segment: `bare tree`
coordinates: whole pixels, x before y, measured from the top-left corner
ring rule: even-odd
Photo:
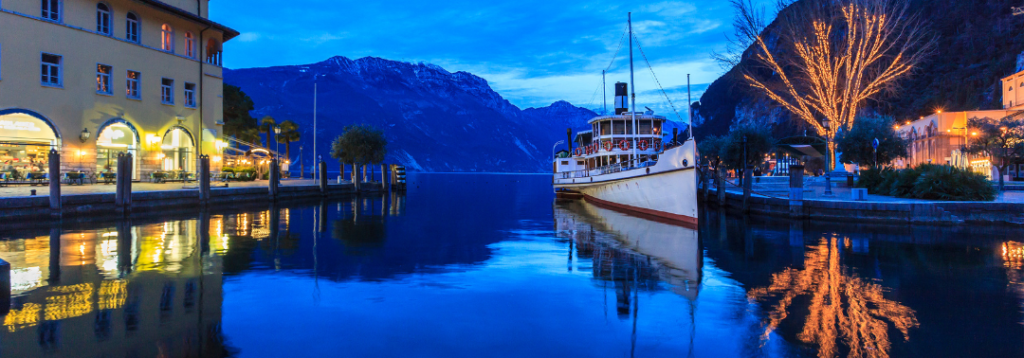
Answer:
[[[743,77],[749,85],[805,122],[818,134],[830,140],[829,155],[834,156],[834,137],[839,128],[849,129],[865,102],[876,98],[879,93],[896,90],[897,81],[911,73],[930,54],[936,39],[928,34],[920,17],[911,12],[906,0],[812,0],[795,3],[780,13],[776,25],[762,31],[764,22],[757,17],[758,11],[750,10],[750,1],[734,0],[739,12],[736,23],[738,35],[751,36],[752,50],[748,55],[755,65],[743,67]]]

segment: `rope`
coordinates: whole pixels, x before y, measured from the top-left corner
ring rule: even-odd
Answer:
[[[649,61],[640,44],[638,37],[634,35],[633,36],[637,43],[637,46],[641,53],[655,81],[663,95],[669,104],[673,111],[677,116],[682,123],[683,121],[676,108],[664,89],[657,77]]]
[[[623,45],[625,41],[627,33],[628,33],[628,24],[627,27],[624,29],[619,42],[618,47],[611,61],[608,66],[605,70],[606,72],[610,70],[613,66],[618,55],[621,51]]]

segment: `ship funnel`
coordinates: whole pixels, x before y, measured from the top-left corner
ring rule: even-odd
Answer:
[[[627,84],[622,82],[615,83],[615,114],[618,115],[628,112],[629,105],[628,104],[628,91]]]

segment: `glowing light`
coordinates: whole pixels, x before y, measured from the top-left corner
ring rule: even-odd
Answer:
[[[60,320],[82,316],[92,312],[93,308],[91,300],[93,296],[93,284],[89,283],[67,286],[61,286],[51,287],[49,292],[56,294],[46,298],[46,302],[44,310],[44,318],[51,321]]]
[[[25,303],[21,310],[11,310],[5,318],[4,325],[8,327],[9,332],[14,332],[20,329],[36,325],[40,320],[40,314],[42,310],[42,306],[35,303]]]
[[[972,132],[972,134],[971,132],[972,136],[976,136],[979,134],[976,132]]]
[[[222,157],[220,156],[214,156],[211,158],[213,162],[220,162],[222,159]]]

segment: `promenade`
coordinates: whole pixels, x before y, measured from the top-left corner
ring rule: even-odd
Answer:
[[[725,185],[725,203],[720,202],[717,197],[717,188],[712,187],[706,202],[710,205],[748,213],[771,216],[822,221],[833,221],[838,220],[854,222],[901,224],[954,225],[972,224],[1024,226],[1024,191],[1002,191],[994,202],[940,201],[898,198],[878,195],[869,195],[863,200],[854,200],[851,194],[852,189],[846,186],[846,181],[833,181],[833,196],[824,196],[824,178],[805,178],[802,200],[790,200],[788,177],[764,177],[755,179],[749,200],[744,202],[742,189],[731,182]]]
[[[146,192],[179,191],[198,191],[198,183],[194,182],[188,183],[163,183],[133,182],[132,187],[132,193]],[[61,184],[61,195],[110,194],[115,193],[117,185],[100,183],[96,184],[74,185]],[[25,184],[0,187],[0,198],[31,197],[31,191],[36,190],[36,196],[49,196],[49,185],[39,185],[33,186]],[[259,180],[247,182],[211,182],[211,189],[226,188],[268,188],[268,180]],[[281,187],[316,186],[316,181],[312,179],[281,179]],[[363,186],[375,185],[379,186],[379,183],[370,183],[362,182]],[[336,180],[329,180],[329,184],[338,184]],[[342,184],[352,184],[348,181],[343,181]]]

